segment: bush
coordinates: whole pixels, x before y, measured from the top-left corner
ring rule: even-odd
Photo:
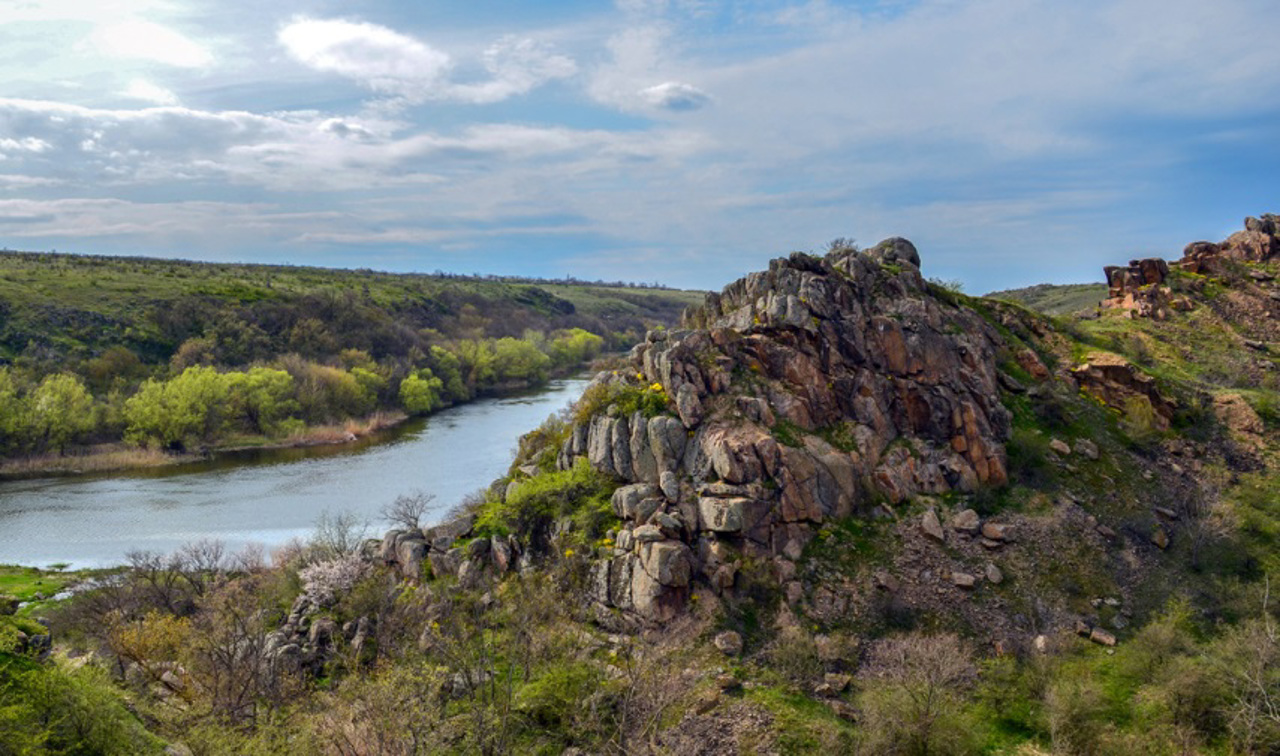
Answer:
[[[481,506],[476,523],[477,535],[505,534],[511,532],[525,534],[546,528],[556,518],[572,517],[587,538],[599,538],[616,519],[611,506],[610,497],[615,486],[607,477],[593,469],[585,458],[579,458],[570,470],[542,474],[519,483],[507,496],[504,502],[490,501]]]

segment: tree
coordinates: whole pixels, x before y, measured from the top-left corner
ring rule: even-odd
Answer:
[[[232,381],[210,367],[193,366],[169,381],[148,380],[134,397],[125,403],[126,437],[138,444],[152,442],[169,447],[184,447],[194,441],[211,439],[222,427]]]
[[[93,399],[78,377],[66,373],[47,376],[27,399],[31,427],[34,434],[46,448],[55,447],[62,453],[67,443],[94,428],[93,409]]]
[[[494,375],[497,382],[516,381],[540,382],[546,379],[546,372],[551,360],[533,344],[523,340],[506,337],[497,341],[494,345]]]
[[[294,397],[295,385],[293,377],[287,371],[255,366],[246,373],[228,373],[230,388],[230,415],[243,423],[249,431],[271,435],[277,433],[281,422],[299,411],[299,405]]]
[[[441,394],[443,387],[443,383],[440,379],[435,377],[430,369],[425,368],[405,378],[401,383],[399,394],[401,402],[407,411],[414,414],[427,414],[443,405]]]
[[[436,496],[420,491],[416,491],[410,494],[399,495],[392,503],[383,507],[380,513],[384,519],[393,525],[408,530],[417,530],[421,527],[423,518],[430,508]]]
[[[957,720],[960,691],[975,675],[969,654],[957,636],[950,634],[929,635],[910,634],[883,640],[872,649],[868,663],[869,677],[877,683],[864,689],[859,701],[865,714],[865,725],[874,750],[924,756],[928,754],[962,750],[964,724]]]
[[[13,451],[23,445],[25,433],[25,407],[19,397],[17,384],[9,368],[0,366],[0,451]]]
[[[450,400],[454,401],[470,399],[470,395],[462,376],[462,364],[457,355],[439,346],[432,346],[430,350],[430,357],[429,362],[434,374],[442,380],[445,396]]]

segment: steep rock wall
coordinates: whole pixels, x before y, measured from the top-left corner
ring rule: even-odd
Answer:
[[[573,428],[557,459],[563,470],[585,455],[592,466],[624,481],[612,501],[623,522],[611,558],[600,560],[593,570],[593,598],[599,605],[660,622],[679,614],[694,582],[703,581],[719,592],[732,591],[742,560],[767,561],[784,577],[822,521],[899,503],[918,493],[966,492],[1006,481],[1004,445],[1010,430],[1009,412],[1000,404],[995,357],[1001,338],[977,313],[935,297],[919,271],[919,256],[908,240],[891,239],[868,251],[840,250],[822,259],[798,253],[734,282],[685,317],[685,330],[652,332],[631,352],[629,368],[596,376],[596,391],[634,391],[657,384],[668,399],[669,412],[652,417],[607,406]]]

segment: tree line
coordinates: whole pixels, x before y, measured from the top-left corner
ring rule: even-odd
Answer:
[[[573,368],[599,355],[607,342],[601,336],[576,328],[544,333],[530,330],[520,337],[454,339],[407,358],[376,360],[364,350],[344,349],[331,361],[318,361],[293,353],[235,368],[219,364],[213,350],[179,348],[166,370],[148,371],[135,354],[118,346],[83,364],[82,370],[44,374],[19,366],[0,366],[0,453],[7,455],[61,453],[73,445],[124,439],[136,445],[169,450],[191,450],[245,435],[284,439],[313,425],[332,424],[386,410],[422,415],[496,389],[541,384],[554,372]]]

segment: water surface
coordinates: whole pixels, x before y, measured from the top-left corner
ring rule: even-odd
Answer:
[[[433,520],[469,494],[507,472],[519,437],[578,397],[587,382],[583,377],[553,381],[544,389],[519,395],[483,399],[407,424],[381,438],[347,445],[234,453],[192,465],[102,476],[50,478],[0,482],[0,562],[42,566],[65,561],[76,567],[104,566],[121,563],[127,551],[138,549],[168,552],[187,542],[204,538],[220,539],[233,551],[252,541],[271,547],[311,533],[320,513],[349,511],[370,522],[370,533],[380,535],[385,528],[378,511],[398,495],[421,490],[435,495]]]

